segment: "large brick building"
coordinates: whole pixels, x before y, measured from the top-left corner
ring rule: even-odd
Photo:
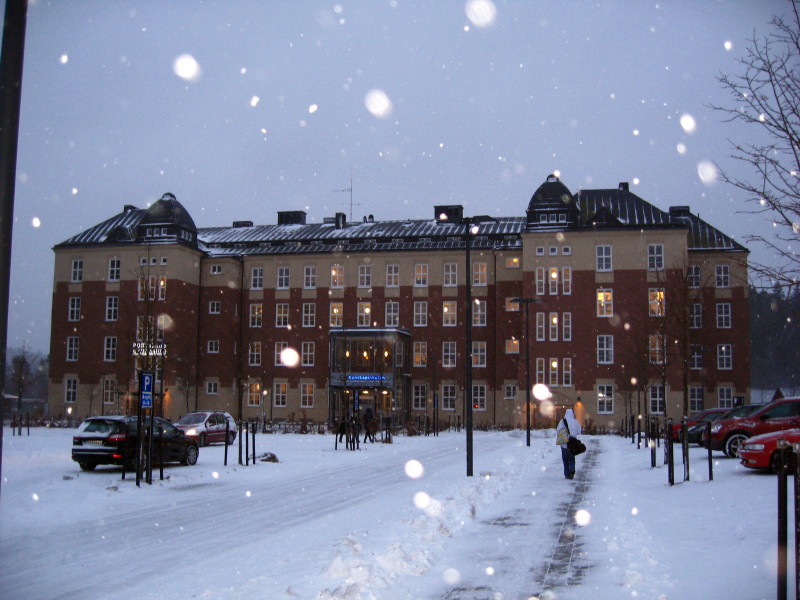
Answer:
[[[547,386],[546,394],[532,395],[534,424],[549,424],[548,407],[574,406],[587,422],[615,427],[631,413],[665,413],[674,417],[706,407],[729,406],[749,398],[747,249],[679,205],[664,212],[629,191],[628,185],[573,193],[553,175],[535,191],[523,215],[504,217],[464,216],[461,205],[433,206],[430,220],[378,221],[371,215],[353,223],[343,213],[309,224],[303,211],[280,211],[274,226],[238,221],[229,226],[197,229],[188,211],[169,193],[145,210],[126,205],[121,213],[55,246],[49,400],[51,415],[132,412],[137,368],[155,369],[158,383],[156,410],[173,419],[191,410],[224,409],[241,418],[335,420],[355,404],[401,420],[436,412],[441,422],[459,419],[464,413],[465,382],[469,380],[475,425],[524,425],[526,416],[526,380]]]

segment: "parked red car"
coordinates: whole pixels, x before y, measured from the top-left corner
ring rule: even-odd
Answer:
[[[800,397],[778,399],[766,404],[748,415],[739,419],[723,418],[718,420],[712,424],[710,445],[712,450],[721,450],[729,457],[738,458],[740,445],[749,438],[766,433],[796,428],[800,428]]]
[[[710,408],[688,416],[687,419],[687,429],[700,422],[701,421],[707,421],[711,415],[727,412],[730,409],[722,408]],[[675,442],[680,441],[680,435],[682,427],[680,419],[673,421],[672,428],[672,438]]]
[[[785,440],[791,444],[800,443],[800,429],[792,429],[764,434],[747,439],[740,447],[739,454],[743,466],[755,469],[767,469],[775,473],[778,467],[777,462],[778,457],[776,453],[778,441]],[[796,454],[789,452],[787,464],[791,472],[794,472],[795,466],[794,462]]]

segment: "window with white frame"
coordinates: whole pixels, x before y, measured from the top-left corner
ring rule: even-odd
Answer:
[[[519,339],[514,338],[510,339],[505,339],[505,354],[519,354],[520,348],[520,344]]]
[[[115,400],[116,394],[116,381],[113,376],[103,376],[103,388],[102,392],[103,396],[103,404],[108,405],[113,405]]]
[[[329,323],[331,327],[343,327],[343,302],[330,302],[330,312]]]
[[[77,361],[79,356],[79,338],[76,336],[68,336],[66,340],[66,360],[70,362]]]
[[[596,245],[596,271],[601,272],[605,272],[612,271],[612,245]]]
[[[664,249],[663,244],[648,244],[648,270],[653,271],[659,271],[664,269]]]
[[[598,414],[614,414],[614,386],[610,384],[598,384],[597,388],[598,400]]]
[[[314,404],[314,398],[315,384],[310,382],[305,382],[300,384],[301,397],[300,398],[300,404],[301,408],[313,408]]]
[[[473,367],[486,367],[486,341],[472,341],[472,363]]]
[[[535,273],[536,291],[536,296],[542,296],[545,294],[546,284],[546,272],[544,267],[536,267]]]
[[[649,362],[652,364],[663,364],[665,360],[665,344],[664,337],[659,334],[650,334],[648,337],[648,348]]]
[[[690,344],[690,354],[689,365],[690,369],[695,370],[701,370],[703,367],[703,349],[702,345],[696,344]]]
[[[311,341],[303,341],[301,347],[301,366],[314,366],[315,362],[315,342]]]
[[[614,339],[613,335],[607,334],[602,334],[597,336],[597,360],[598,364],[614,364]]]
[[[696,412],[704,410],[704,399],[703,390],[702,386],[690,386],[689,390],[690,404],[690,408],[689,406],[691,412]]]
[[[158,281],[158,300],[162,301],[166,299],[167,284],[167,280],[166,276],[161,276]]]
[[[448,327],[453,327],[457,325],[457,302],[453,300],[443,301],[443,308],[442,325]]]
[[[665,411],[665,401],[664,386],[661,384],[657,384],[649,386],[648,390],[650,406],[650,414],[663,414]]]
[[[664,317],[665,313],[665,292],[664,288],[650,288],[648,291],[648,298],[649,316],[654,317]]]
[[[306,265],[304,268],[304,276],[303,283],[304,289],[316,289],[317,285],[317,267],[314,265]]]
[[[723,408],[730,409],[734,407],[733,402],[733,389],[730,387],[724,386],[717,389],[718,403],[718,407]]]
[[[427,384],[414,384],[412,392],[412,410],[425,410],[427,402]]]
[[[290,266],[279,266],[277,271],[276,289],[290,289]]]
[[[75,259],[72,261],[71,272],[71,276],[70,281],[74,283],[82,281],[83,277],[83,259]]]
[[[400,273],[398,264],[386,264],[386,287],[396,288],[400,286]]]
[[[121,272],[121,259],[117,258],[110,258],[108,266],[108,282],[116,282],[120,280]]]
[[[209,308],[208,310],[209,314],[220,314],[221,312],[221,302],[219,301],[210,301],[209,304]]]
[[[487,286],[488,282],[488,278],[487,263],[483,262],[475,262],[472,266],[472,283],[474,287],[480,287]]]
[[[444,263],[443,270],[444,268],[443,277],[443,287],[457,287],[457,263]]]
[[[424,263],[418,263],[414,265],[415,275],[415,287],[428,287],[428,264]]]
[[[340,264],[332,264],[331,267],[331,276],[330,287],[334,289],[341,289],[344,287],[344,283],[345,275],[344,266]]]
[[[315,327],[316,323],[316,303],[303,303],[302,311],[302,327]]]
[[[427,301],[414,301],[414,326],[421,327],[427,326],[428,312],[428,305]]]
[[[549,295],[558,295],[559,271],[557,267],[551,267],[548,272],[549,291],[548,289]]]
[[[716,304],[716,320],[717,328],[731,328],[731,304],[727,302]]]
[[[472,304],[472,324],[476,327],[484,327],[487,323],[487,304],[486,300],[479,300],[475,299]]]
[[[77,397],[78,381],[76,378],[69,377],[64,379],[64,402],[68,404],[72,404],[77,401]]]
[[[474,410],[482,411],[486,411],[486,386],[481,384],[472,386],[472,402]]]
[[[559,384],[559,362],[557,358],[549,358],[549,382],[548,384],[552,387],[557,387]]]
[[[442,348],[442,367],[449,368],[456,367],[456,341],[444,341]]]
[[[717,368],[721,370],[728,370],[732,369],[732,344],[717,344]]]
[[[698,329],[702,328],[702,304],[698,302],[694,302],[690,305],[689,316],[689,327],[692,329]]]
[[[385,305],[385,327],[399,327],[399,301],[388,301]]]
[[[369,327],[371,323],[371,302],[366,301],[362,301],[357,303],[357,327]]]
[[[504,384],[504,399],[509,400],[515,400],[518,392],[518,386],[515,384]]]
[[[289,328],[289,303],[276,303],[275,320],[275,326],[279,328]]]
[[[263,321],[263,303],[252,303],[249,307],[249,327],[254,328],[262,327]]]
[[[112,362],[116,361],[117,357],[117,336],[106,336],[104,339],[104,362]]]
[[[413,367],[427,367],[427,342],[421,341],[415,341],[413,345]]]
[[[261,267],[252,267],[251,270],[251,289],[258,290],[263,289],[264,281],[264,269]]]
[[[542,312],[536,312],[536,341],[545,341],[546,337],[546,313]]]
[[[562,268],[562,274],[561,272],[562,282],[562,293],[565,295],[571,295],[572,287],[572,271],[571,267],[567,266]]]
[[[700,265],[694,264],[690,264],[687,268],[687,286],[691,289],[696,289],[700,287],[701,279],[701,270]]]
[[[514,297],[507,297],[505,300],[505,310],[508,312],[520,312],[520,302]]]
[[[219,392],[219,382],[214,380],[207,380],[206,383],[206,395],[217,395]]]
[[[572,312],[563,312],[562,315],[562,337],[563,341],[572,341]]]
[[[562,358],[562,387],[572,387],[572,358]]]
[[[596,293],[596,306],[597,316],[600,317],[609,318],[613,316],[613,290],[609,289],[598,289]]]
[[[210,274],[213,275],[218,275],[222,274],[223,270],[222,265],[220,264],[211,264],[210,267]]]
[[[716,288],[730,288],[730,274],[729,265],[716,265],[715,270],[715,278]]]
[[[220,345],[220,341],[215,339],[213,340],[208,340],[207,345],[207,352],[213,354],[219,353]]]
[[[372,265],[368,264],[362,264],[358,266],[358,288],[370,288],[372,284],[371,278],[372,276]]]
[[[256,381],[250,381],[247,386],[247,405],[250,407],[256,407],[260,406],[261,396],[261,387],[260,382]]]
[[[441,406],[443,410],[455,410],[456,404],[456,386],[451,384],[443,384],[441,387]]]
[[[557,312],[551,312],[548,317],[549,329],[549,341],[558,341],[559,337],[559,320]]]
[[[261,366],[262,347],[260,341],[254,341],[249,343],[248,352],[248,361],[250,366]]]
[[[72,322],[79,321],[81,317],[81,297],[70,297],[69,300],[68,317],[68,321]]]
[[[287,398],[288,384],[281,382],[273,382],[273,407],[287,407]]]
[[[520,257],[506,257],[505,263],[506,269],[519,269],[521,264]]]
[[[106,321],[117,321],[119,317],[119,297],[115,296],[106,297],[105,318]]]
[[[545,377],[546,367],[546,359],[542,358],[536,358],[536,383],[542,384],[546,383]]]

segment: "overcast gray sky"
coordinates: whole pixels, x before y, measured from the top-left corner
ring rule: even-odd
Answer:
[[[723,122],[706,104],[728,102],[715,77],[721,72],[741,72],[737,64],[754,32],[766,33],[771,16],[787,10],[783,0],[600,0],[593,2],[574,0],[340,0],[170,0],[30,0],[23,81],[8,344],[48,352],[54,245],[133,204],[143,208],[166,192],[174,193],[200,227],[230,224],[234,219],[274,224],[277,210],[303,209],[314,223],[338,211],[350,213],[348,189],[352,172],[354,219],[372,213],[377,220],[433,217],[433,204],[463,203],[466,214],[523,215],[533,191],[555,170],[573,193],[581,188],[609,188],[628,180],[634,192],[663,209],[682,204],[739,241],[764,223],[738,211],[746,207],[740,194],[713,179],[712,163],[735,169],[728,157],[730,144],[746,131]],[[752,259],[765,259],[753,247]]]

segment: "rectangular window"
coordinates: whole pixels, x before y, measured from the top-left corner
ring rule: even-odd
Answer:
[[[78,380],[74,378],[65,378],[65,394],[64,399],[65,403],[71,404],[77,402],[77,394]]]
[[[697,370],[701,370],[703,367],[703,346],[696,344],[692,344],[690,347],[690,358],[689,363],[690,369]]]
[[[518,386],[515,384],[504,384],[504,399],[509,400],[515,400],[518,392]]]
[[[83,277],[83,261],[80,259],[75,259],[72,261],[71,272],[71,277],[70,281],[74,283],[82,281]]]
[[[206,381],[206,394],[211,395],[217,395],[219,390],[219,385],[218,381]]]
[[[665,313],[665,292],[664,288],[650,288],[648,291],[648,296],[649,316],[654,317],[664,317]]]
[[[221,302],[219,301],[210,301],[209,304],[209,311],[208,309],[209,314],[220,314],[221,312]]]
[[[223,273],[222,265],[218,264],[214,264],[210,265],[210,274],[215,275],[219,275]]]
[[[357,327],[369,327],[371,323],[371,302],[357,302]]]
[[[536,312],[536,341],[545,341],[546,329],[546,313],[542,312]]]
[[[304,289],[316,289],[317,283],[317,270],[316,266],[312,265],[304,266]]]
[[[414,342],[413,349],[414,353],[413,358],[413,363],[414,367],[427,367],[427,342],[418,342]]]
[[[399,302],[395,301],[387,301],[385,307],[385,327],[399,327]]]
[[[572,387],[572,358],[563,358],[562,361],[562,369],[563,373],[562,378],[562,383],[563,387]]]
[[[331,327],[343,327],[343,303],[339,302],[332,302],[330,305],[330,314],[329,323]]]
[[[505,265],[507,269],[520,269],[520,257],[506,257]]]
[[[687,268],[687,283],[688,287],[692,289],[696,289],[700,287],[701,280],[700,265],[690,264]]]
[[[428,287],[428,265],[424,263],[415,264],[415,287]]]
[[[472,264],[472,285],[475,287],[483,287],[488,285],[488,278],[487,263],[483,262],[477,262]]]
[[[613,364],[614,360],[614,339],[613,335],[597,335],[597,364]]]
[[[731,304],[726,302],[727,303],[716,303],[716,318],[717,328],[731,328]]]
[[[117,357],[117,336],[106,336],[104,339],[104,362],[111,362],[116,361]]]
[[[456,386],[449,384],[444,384],[441,386],[442,402],[441,406],[443,410],[455,410],[456,404]]]
[[[730,287],[730,274],[728,265],[716,265],[715,270],[715,276],[716,288],[726,288]]]
[[[427,326],[427,316],[428,312],[427,301],[414,301],[414,326],[421,327]]]
[[[448,368],[456,366],[456,341],[443,341],[442,358],[442,367]]]
[[[276,285],[277,289],[290,289],[290,267],[286,266],[279,266],[277,270],[277,276]]]
[[[472,306],[472,318],[473,326],[480,327],[486,326],[487,320],[487,302],[484,300],[474,300]]]
[[[721,370],[732,370],[732,344],[717,344],[717,368]]]
[[[665,351],[664,337],[657,334],[652,334],[648,336],[648,344],[649,362],[652,364],[663,364],[665,359],[664,349]]]
[[[301,347],[301,366],[314,366],[315,362],[315,342],[311,341],[303,341]]]
[[[69,300],[68,321],[73,321],[71,322],[79,321],[81,316],[81,297],[70,297]]]
[[[689,327],[692,329],[698,329],[702,328],[702,304],[698,302],[693,302],[690,307],[689,318]]]
[[[544,358],[536,358],[536,383],[545,384],[545,376],[546,362]]]
[[[650,414],[663,414],[665,411],[665,403],[664,386],[660,384],[649,386]]]
[[[252,381],[247,384],[247,405],[250,407],[257,407],[260,405],[261,395],[261,384],[257,381]]]
[[[557,387],[559,384],[559,362],[557,358],[549,358],[549,385],[552,387]]]
[[[386,287],[396,288],[400,286],[400,281],[399,264],[387,264],[386,269]]]
[[[571,295],[572,287],[572,272],[571,267],[562,267],[562,293],[565,295]]]
[[[342,289],[344,286],[344,276],[345,278],[344,266],[339,264],[333,264],[331,267],[331,280],[330,287],[336,289]]]
[[[457,263],[444,263],[444,272],[443,287],[457,287]]]
[[[263,321],[263,304],[259,303],[250,304],[249,311],[249,327],[254,328],[262,327]]]
[[[250,366],[260,366],[261,364],[262,347],[260,341],[250,342],[248,349],[248,361]]]
[[[572,335],[571,312],[563,312],[562,315],[562,337],[563,341],[572,341]]]
[[[549,329],[549,341],[558,341],[559,337],[559,324],[558,313],[554,312],[550,312],[548,317]]]
[[[472,341],[472,363],[473,367],[486,367],[486,341]]]
[[[110,258],[108,266],[108,282],[116,282],[120,280],[121,272],[121,259],[117,258]]]
[[[427,402],[427,384],[414,384],[412,394],[412,410],[425,410]]]
[[[516,298],[508,297],[505,300],[505,310],[508,312],[520,312],[520,302]]]
[[[158,283],[158,300],[162,301],[166,299],[167,284],[167,280],[166,276],[160,276]]]
[[[536,296],[543,296],[545,293],[545,284],[546,280],[544,267],[537,267],[535,271],[536,289]]]
[[[68,336],[66,342],[66,360],[72,362],[77,361],[79,354],[79,340],[77,336]]]
[[[304,303],[302,310],[302,327],[315,327],[316,323],[316,303]]]
[[[482,411],[486,410],[486,385],[472,385],[472,402],[474,410]]]
[[[117,321],[119,316],[119,298],[116,296],[111,296],[106,298],[105,321]]]
[[[733,408],[733,391],[731,387],[720,387],[717,389],[718,403],[718,407],[729,409]]]
[[[598,317],[605,317],[609,318],[613,316],[613,290],[609,289],[597,289],[597,303],[596,308]]]
[[[287,366],[283,360],[283,355],[284,351],[288,349],[288,342],[275,342],[274,347],[274,366]]]
[[[275,326],[279,328],[289,328],[289,303],[276,303],[275,322]]]
[[[443,308],[442,325],[448,327],[453,327],[457,325],[457,301],[443,301]]]
[[[601,272],[605,272],[612,271],[612,245],[596,245],[596,271]]]
[[[207,345],[207,352],[210,353],[214,354],[219,353],[220,344],[219,340],[208,340]]]
[[[260,267],[253,267],[251,270],[251,289],[258,290],[263,289],[264,279],[264,269]]]
[[[287,393],[288,383],[273,383],[273,405],[276,407],[287,407]]]
[[[505,342],[505,354],[519,354],[519,339],[507,339]]]
[[[659,271],[664,269],[664,249],[663,244],[650,244],[648,247],[648,270],[653,271]]]
[[[300,386],[301,393],[300,404],[301,408],[313,408],[314,404],[314,395],[315,387],[314,383],[301,383]]]
[[[371,281],[371,265],[367,264],[363,264],[358,266],[358,288],[370,288],[372,284]]]
[[[614,396],[613,385],[607,384],[601,384],[597,386],[598,394],[598,414],[613,414],[614,410]]]
[[[116,388],[116,382],[112,375],[112,377],[103,377],[103,404],[108,405],[114,404]]]
[[[559,273],[557,267],[551,267],[548,272],[548,282],[549,289],[548,291],[550,295],[558,295]]]
[[[696,412],[704,410],[704,401],[703,390],[702,386],[692,386],[689,388],[690,398],[690,412]]]

